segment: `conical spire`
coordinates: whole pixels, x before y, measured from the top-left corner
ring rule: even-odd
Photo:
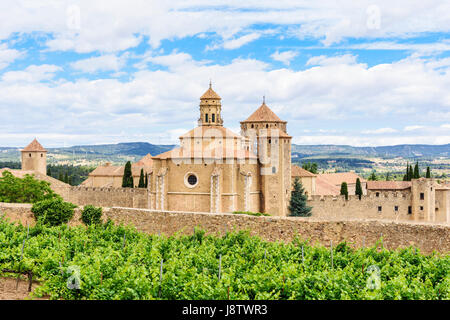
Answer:
[[[47,150],[38,142],[36,138],[30,143],[30,144],[25,147],[22,151],[31,152],[47,152]]]

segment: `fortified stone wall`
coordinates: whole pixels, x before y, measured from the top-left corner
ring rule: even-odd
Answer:
[[[363,196],[360,201],[357,195],[350,195],[346,201],[344,196],[326,196],[312,195],[308,201],[308,205],[313,207],[312,212],[312,216],[320,218],[362,218],[379,219],[400,220],[404,221],[415,220],[414,216],[408,213],[408,207],[411,206],[411,194],[407,192],[379,192],[377,197],[375,193]]]
[[[85,187],[71,187],[65,195],[62,195],[65,201],[71,202],[77,205],[92,205],[106,207],[111,207],[115,206],[135,208],[148,208],[148,204],[149,198],[147,189],[133,188],[107,188]]]
[[[450,227],[446,225],[421,222],[397,222],[382,220],[356,219],[342,219],[323,220],[316,218],[257,217],[244,215],[177,212],[164,212],[142,209],[120,208],[104,208],[104,220],[110,218],[116,223],[133,224],[139,231],[150,233],[161,233],[166,235],[181,234],[192,234],[194,228],[201,228],[209,234],[217,234],[221,235],[230,230],[249,230],[252,235],[257,235],[267,241],[291,241],[297,236],[314,244],[320,243],[329,246],[332,239],[333,245],[345,241],[354,247],[367,246],[373,246],[381,237],[383,241],[383,246],[388,249],[393,249],[413,245],[418,247],[423,253],[429,253],[434,250],[444,252],[450,252]],[[33,216],[30,210],[31,205],[23,204],[8,204],[0,203],[0,212],[13,221],[34,224]],[[80,225],[80,213],[79,208],[69,225]]]

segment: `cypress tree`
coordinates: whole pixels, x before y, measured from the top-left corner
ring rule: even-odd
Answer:
[[[426,178],[431,178],[431,173],[429,165],[427,168],[426,174]]]
[[[409,163],[407,163],[406,169],[406,173],[403,178],[403,181],[408,181],[409,175]]]
[[[357,178],[356,183],[355,189],[355,193],[359,198],[360,201],[363,194],[361,183],[359,178]],[[341,187],[342,189],[342,186]]]
[[[64,182],[67,183],[69,182],[67,171],[64,176]]]
[[[124,171],[122,186],[122,187],[127,188],[132,188],[134,187],[132,173],[131,167],[131,163],[132,162],[128,161],[125,166]]]
[[[64,182],[64,177],[62,172],[60,171],[59,173],[58,180],[60,180],[60,181]]]
[[[68,180],[68,184],[71,185],[72,185],[73,181],[72,180],[72,176],[69,176]]]
[[[47,176],[51,176],[51,170],[49,166],[47,168],[47,174],[46,172]]]
[[[294,189],[291,193],[291,197],[290,202],[289,209],[291,213],[290,216],[296,216],[307,217],[311,216],[311,211],[312,207],[307,206],[307,197],[304,193],[304,189],[301,183],[298,178],[296,178],[293,185]]]
[[[388,171],[386,174],[386,181],[390,181],[390,175]]]
[[[414,172],[413,177],[415,179],[419,179],[420,177],[419,166],[417,161],[414,168]]]
[[[342,182],[340,192],[341,195],[344,195],[346,200],[348,200],[348,189],[347,184],[346,182]]]
[[[376,181],[377,179],[375,172],[376,171],[372,171],[371,175],[369,176],[368,180],[372,181]]]
[[[148,188],[148,175],[149,174],[145,173],[145,188]]]
[[[414,172],[411,164],[409,167],[409,174],[408,181],[411,181],[413,177],[414,173]]]
[[[138,188],[145,188],[145,185],[144,172],[142,168],[141,169],[139,181]]]

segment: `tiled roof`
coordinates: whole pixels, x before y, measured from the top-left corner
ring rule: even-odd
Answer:
[[[287,121],[283,121],[266,105],[264,101],[263,104],[251,115],[245,120],[240,123],[251,122],[281,122],[285,123]]]
[[[156,156],[152,159],[185,159],[189,158],[208,159],[225,159],[229,158],[238,159],[257,159],[256,155],[251,152],[247,150],[232,148],[227,150],[225,146],[221,148],[209,149],[205,149],[201,148],[201,150],[191,149],[176,148]]]
[[[22,151],[29,152],[47,152],[39,142],[35,139],[30,143],[30,144],[25,147]]]
[[[402,190],[407,189],[411,187],[411,182],[409,181],[367,181],[367,189],[370,190]]]
[[[317,178],[316,181],[316,185],[315,194],[318,195],[339,195],[340,193],[340,188],[336,186],[331,184],[325,180],[322,180]]]
[[[212,137],[221,138],[219,137],[226,138],[241,138],[241,136],[226,128],[221,126],[199,126],[189,131],[181,136],[180,135],[181,140],[183,138],[207,138]]]
[[[292,165],[291,168],[291,176],[294,177],[316,177],[316,175],[296,165]]]
[[[135,164],[140,166],[151,167],[153,162],[152,157],[150,153],[149,153],[137,162]]]
[[[219,100],[222,98],[212,89],[211,84],[210,86],[206,92],[199,98],[202,99],[215,99]]]
[[[342,182],[346,182],[348,184],[354,184],[356,183],[356,179],[359,178],[361,182],[365,182],[367,181],[355,173],[353,172],[344,172],[342,173],[336,173],[320,174],[317,176],[317,180],[322,180],[328,183],[337,186],[341,186]]]

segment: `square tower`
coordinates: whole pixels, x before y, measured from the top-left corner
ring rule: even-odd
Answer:
[[[43,147],[35,138],[31,143],[22,150],[21,151],[21,162],[22,170],[27,171],[35,171],[40,173],[46,175],[47,171],[47,167],[46,158],[47,151]]]
[[[281,216],[286,216],[290,214],[288,209],[291,193],[291,138],[286,131],[286,126],[287,122],[282,120],[267,106],[264,100],[262,104],[247,120],[241,122],[241,133],[246,139],[246,148],[254,153],[258,155],[258,161],[260,168],[260,177],[262,194],[261,199],[261,207],[264,212],[274,215]]]

